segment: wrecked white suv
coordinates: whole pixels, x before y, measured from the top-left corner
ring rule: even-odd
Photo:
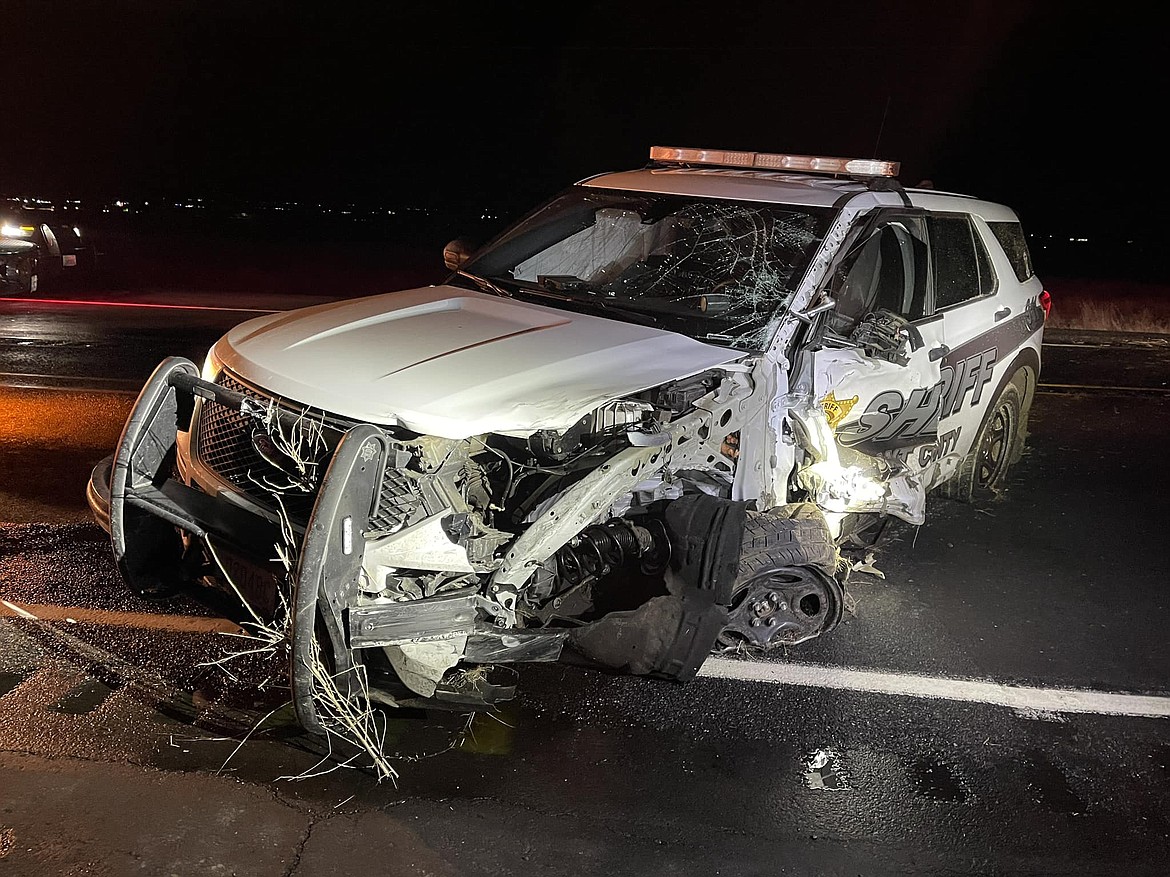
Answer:
[[[656,147],[644,168],[594,176],[566,189],[477,251],[447,250],[450,277],[443,284],[265,315],[233,328],[214,345],[201,367],[178,356],[162,362],[139,396],[115,454],[96,468],[87,493],[128,584],[141,593],[165,593],[183,581],[207,581],[238,594],[260,618],[288,627],[291,685],[301,724],[318,731],[324,719],[321,685],[334,681],[345,695],[391,704],[492,701],[512,692],[485,670],[525,661],[557,661],[687,681],[714,648],[762,649],[801,642],[830,630],[842,615],[841,541],[890,516],[921,524],[932,491],[962,498],[998,491],[1021,450],[1037,378],[1048,297],[1033,272],[1018,216],[1007,207],[959,195],[899,186],[895,162]]]

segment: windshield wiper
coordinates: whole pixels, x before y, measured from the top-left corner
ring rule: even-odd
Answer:
[[[514,297],[513,293],[508,291],[494,281],[488,278],[479,276],[463,270],[456,270],[456,274],[470,280],[482,291],[493,293],[503,297],[510,298]]]
[[[627,306],[624,302],[604,298],[593,288],[586,286],[577,286],[567,285],[556,288],[544,287],[527,287],[528,290],[539,296],[553,298],[568,302],[579,303],[596,308],[603,313],[621,314],[626,320],[644,325],[655,326],[659,325],[659,319],[635,307]]]

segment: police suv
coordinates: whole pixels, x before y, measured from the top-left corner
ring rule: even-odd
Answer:
[[[114,454],[95,468],[88,495],[128,584],[140,593],[162,595],[193,580],[228,590],[291,643],[290,675],[298,716],[309,730],[328,730],[337,696],[383,703],[491,702],[513,690],[483,669],[549,660],[678,680],[690,680],[711,650],[757,651],[792,645],[827,632],[840,620],[846,570],[838,549],[844,540],[892,517],[919,525],[941,497],[996,496],[1020,455],[1038,375],[1049,297],[1033,270],[1019,218],[1009,206],[898,183],[893,161],[654,146],[644,167],[591,176],[553,196],[481,248],[447,247],[448,278],[439,284],[261,316],[236,326],[216,342],[201,365],[176,356],[162,362],[141,393]]]

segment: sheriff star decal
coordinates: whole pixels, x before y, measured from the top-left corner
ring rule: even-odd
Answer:
[[[824,412],[830,427],[835,429],[840,422],[846,417],[859,400],[859,396],[855,395],[850,398],[842,399],[837,399],[834,391],[830,391],[819,403]]]

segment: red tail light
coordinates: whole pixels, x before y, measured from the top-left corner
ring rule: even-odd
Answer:
[[[1052,303],[1051,295],[1047,290],[1043,290],[1038,298],[1038,302],[1045,314],[1045,320],[1047,320],[1050,314]]]

